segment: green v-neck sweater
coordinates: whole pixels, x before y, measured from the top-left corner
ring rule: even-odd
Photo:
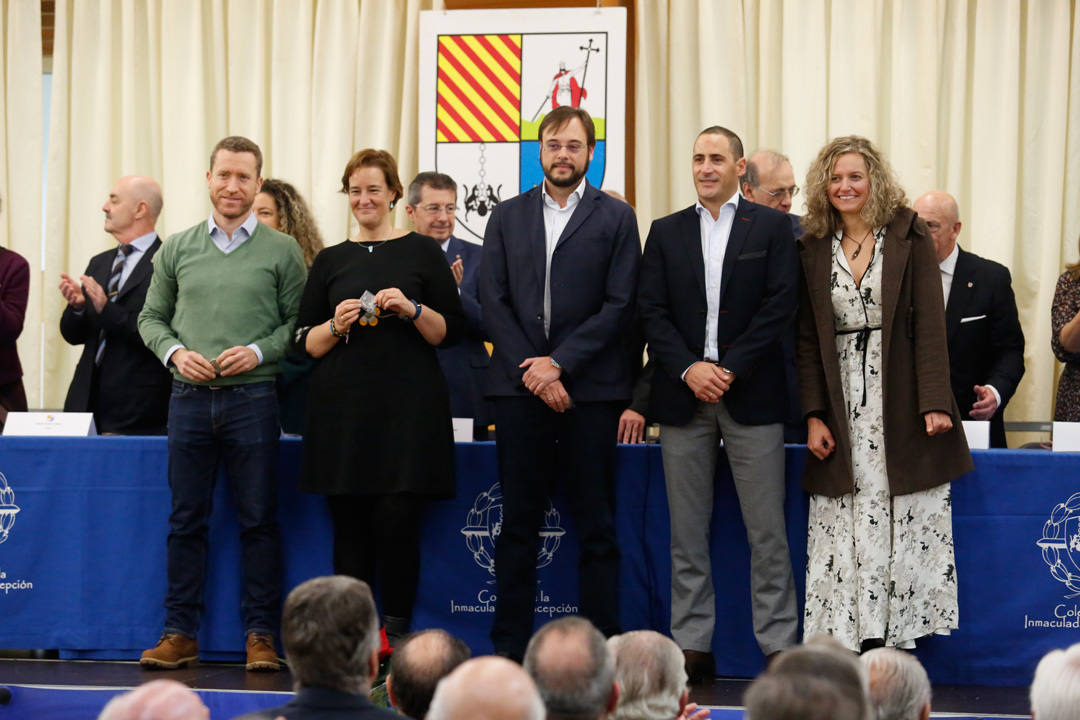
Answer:
[[[162,360],[169,349],[177,345],[199,353],[209,360],[216,358],[222,351],[235,346],[257,345],[262,354],[262,363],[252,370],[237,376],[221,377],[207,383],[196,383],[182,376],[170,362],[174,377],[193,384],[233,385],[272,380],[278,373],[278,360],[283,357],[295,322],[306,277],[306,269],[300,248],[293,238],[259,223],[250,237],[232,252],[225,254],[213,243],[205,220],[188,229],[169,237],[154,258],[154,271],[144,306],[138,318],[139,333],[147,347]]]

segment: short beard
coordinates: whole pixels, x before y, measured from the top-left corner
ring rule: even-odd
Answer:
[[[554,179],[545,167],[544,172],[546,180],[553,186],[562,188],[575,187],[586,174],[589,167],[589,162],[587,159],[581,171],[573,173],[565,179]]]

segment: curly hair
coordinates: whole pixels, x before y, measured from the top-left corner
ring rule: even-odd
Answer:
[[[888,223],[898,209],[907,205],[907,198],[904,190],[900,185],[893,170],[873,143],[864,137],[852,135],[835,138],[823,147],[808,171],[805,184],[807,212],[802,221],[804,232],[809,237],[824,237],[843,227],[840,214],[832,205],[829,198],[829,189],[832,172],[839,157],[846,154],[857,154],[863,157],[867,167],[870,193],[860,215],[873,228],[880,228]]]
[[[294,186],[283,180],[271,178],[265,178],[259,193],[266,193],[272,197],[277,208],[280,231],[296,239],[304,255],[305,264],[310,268],[316,256],[324,247],[323,240],[306,202]]]

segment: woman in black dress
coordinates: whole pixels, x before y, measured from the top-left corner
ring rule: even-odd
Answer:
[[[334,523],[334,572],[364,579],[380,594],[384,625],[391,643],[408,631],[419,573],[419,538],[425,501],[454,494],[453,440],[448,391],[436,357],[435,347],[453,344],[460,337],[465,319],[454,279],[439,245],[431,238],[392,227],[391,209],[403,194],[394,158],[386,151],[367,149],[352,156],[341,181],[360,230],[345,242],[326,249],[315,258],[300,307],[297,341],[312,357],[323,358],[312,374],[305,432],[301,490],[327,495]]]

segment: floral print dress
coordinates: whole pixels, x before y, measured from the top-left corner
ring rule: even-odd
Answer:
[[[855,283],[838,235],[834,238],[830,289],[836,329],[836,346],[846,404],[854,480],[854,492],[837,498],[815,495],[810,496],[804,638],[827,633],[852,650],[858,650],[865,639],[883,639],[889,646],[913,647],[915,639],[932,633],[945,634],[957,626],[957,583],[954,563],[950,484],[915,493],[891,496],[886,467],[882,381],[882,310],[881,283],[884,230],[875,231],[874,253],[860,284]]]
[[[1080,422],[1080,353],[1071,353],[1066,351],[1060,340],[1061,329],[1080,311],[1080,281],[1074,280],[1071,272],[1066,272],[1058,278],[1053,302],[1051,318],[1052,322],[1051,347],[1057,359],[1066,365],[1060,377],[1056,397],[1054,420],[1064,422]]]

